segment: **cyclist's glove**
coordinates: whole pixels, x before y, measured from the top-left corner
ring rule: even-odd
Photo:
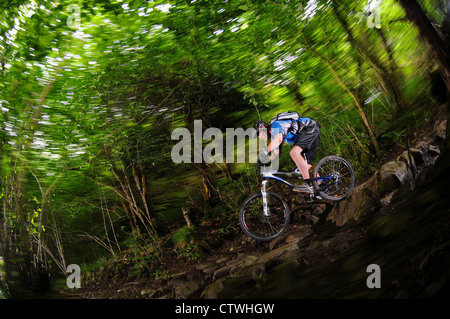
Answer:
[[[259,158],[257,161],[257,165],[260,167],[270,166],[271,164],[271,162],[270,161],[266,163],[262,162]]]
[[[265,148],[263,148],[259,154],[258,161],[257,160],[258,166],[269,166],[270,164],[270,160],[267,149]]]

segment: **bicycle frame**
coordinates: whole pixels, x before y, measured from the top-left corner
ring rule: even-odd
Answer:
[[[283,183],[291,187],[295,187],[296,186],[281,178],[274,175],[282,175],[290,177],[300,177],[301,179],[301,174],[296,172],[297,171],[289,172],[278,171],[272,170],[274,171],[264,171],[262,172],[263,184],[267,183],[268,178],[269,179],[274,179]]]
[[[288,186],[292,188],[293,188],[299,185],[294,185],[290,183],[284,179],[274,175],[282,175],[282,176],[302,178],[301,174],[297,169],[291,172],[290,172],[271,170],[263,171],[261,172],[262,178],[263,179],[262,184],[261,191],[263,195],[263,204],[264,206],[265,198],[266,186],[267,182],[269,179],[273,179],[283,183]],[[321,182],[326,181],[332,179],[336,179],[336,176],[324,176],[326,177],[321,177],[311,178],[310,180]],[[320,189],[316,190],[317,191],[326,189],[329,186],[327,186]]]
[[[265,166],[260,166],[263,181],[261,191],[263,195],[263,206],[265,201],[265,194],[266,184],[268,179],[274,179],[279,181],[287,185],[292,188],[296,187],[298,185],[294,185],[281,178],[273,175],[279,174],[277,175],[283,175],[289,177],[297,177],[303,179],[301,174],[298,168],[291,172],[283,171],[269,170],[265,171]],[[321,182],[330,179],[334,177],[319,177],[317,178],[310,178],[310,180]],[[302,154],[306,163],[308,163],[306,156],[303,152]],[[318,190],[322,190],[327,187],[323,188]]]

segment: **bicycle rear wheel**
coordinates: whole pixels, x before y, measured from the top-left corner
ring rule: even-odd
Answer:
[[[267,192],[268,216],[265,215],[263,209],[263,204],[262,193],[256,193],[248,197],[244,202],[239,212],[239,219],[240,225],[245,234],[257,240],[263,241],[270,240],[275,238],[284,232],[289,222],[290,216],[289,208],[287,204],[278,194],[271,192]]]
[[[343,158],[336,156],[326,156],[319,161],[314,171],[314,175],[316,179],[314,182],[314,187],[323,198],[330,201],[338,201],[346,197],[354,187],[355,181],[355,177],[354,172],[350,164]]]

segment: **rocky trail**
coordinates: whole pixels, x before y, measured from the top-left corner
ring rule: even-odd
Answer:
[[[446,121],[436,123],[432,133],[398,156],[386,163],[370,178],[356,187],[347,199],[337,204],[320,202],[306,203],[304,199],[292,196],[289,202],[292,216],[288,231],[281,236],[269,242],[257,242],[242,234],[232,238],[223,238],[210,235],[212,225],[204,225],[197,230],[200,238],[205,235],[200,243],[205,252],[198,261],[193,261],[172,269],[163,277],[150,283],[132,282],[113,284],[108,287],[83,289],[83,298],[205,298],[209,299],[218,298],[403,298],[449,296],[450,275],[448,275],[450,238],[448,230],[450,225],[444,187],[439,195],[430,180],[447,185],[446,179],[436,179],[434,167],[440,160],[440,148],[444,142]],[[381,273],[381,288],[370,289],[367,284],[369,275],[368,266],[373,264],[379,266]]]

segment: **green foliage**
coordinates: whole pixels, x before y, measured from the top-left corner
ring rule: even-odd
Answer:
[[[189,260],[194,261],[199,259],[201,250],[197,244],[196,245],[194,239],[195,231],[187,226],[185,226],[174,232],[171,237],[174,247],[175,252],[177,256],[181,261],[185,260]]]
[[[177,248],[176,251],[177,256],[182,260],[188,260],[195,261],[199,259],[200,257],[200,249],[197,245],[193,244],[194,245],[187,244],[182,247]]]
[[[371,10],[365,1],[225,1],[171,1],[170,5],[157,1],[46,1],[15,1],[8,2],[0,13],[0,130],[2,225],[8,227],[7,236],[23,235],[16,247],[17,255],[9,258],[31,262],[52,260],[53,273],[64,273],[63,265],[67,263],[90,263],[99,258],[117,274],[133,277],[159,273],[162,234],[183,218],[181,207],[189,207],[200,221],[220,219],[220,233],[232,234],[238,231],[237,212],[243,199],[256,188],[260,180],[255,165],[215,163],[174,164],[170,156],[174,142],[170,135],[175,128],[184,127],[192,132],[194,119],[202,119],[204,130],[210,127],[225,128],[250,127],[256,119],[269,119],[277,113],[288,109],[316,119],[322,125],[318,157],[331,154],[341,155],[351,161],[358,174],[363,175],[372,170],[373,160],[396,145],[403,145],[411,132],[420,128],[434,112],[429,93],[429,75],[436,68],[428,51],[418,38],[418,31],[403,20],[404,12],[395,0],[385,0],[380,5],[381,29],[369,28],[366,22]],[[182,227],[170,237],[180,259],[197,260],[200,250],[192,240],[192,230]],[[440,26],[446,12],[445,1],[423,1],[422,5],[433,21]],[[72,28],[67,22],[71,13],[67,11],[69,5],[78,5],[80,12],[80,29]],[[293,168],[287,149],[282,154],[282,168]],[[125,263],[113,259],[126,251]]]
[[[172,240],[176,248],[177,247],[182,247],[186,246],[191,243],[193,230],[187,226],[185,226],[180,229],[174,232],[172,236]]]

